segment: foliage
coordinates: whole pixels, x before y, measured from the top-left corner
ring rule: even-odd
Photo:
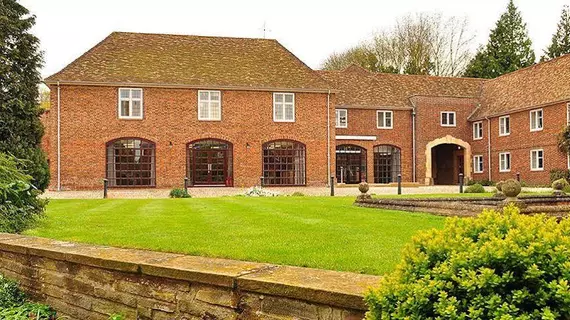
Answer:
[[[50,320],[55,319],[55,313],[49,306],[38,304],[28,302],[26,296],[19,288],[17,282],[8,279],[1,275],[0,276],[0,319],[19,320],[28,320],[32,319],[43,320]]]
[[[508,197],[515,197],[519,195],[521,193],[522,189],[522,185],[519,181],[512,179],[506,179],[501,186],[501,191]]]
[[[492,186],[496,184],[492,181],[487,179],[482,179],[484,180],[469,180],[467,183],[468,187],[469,186],[476,184],[479,184],[483,186]]]
[[[39,49],[39,40],[29,32],[35,23],[35,17],[25,8],[15,0],[2,0],[0,7],[0,58],[0,91],[3,95],[0,95],[0,152],[10,153],[19,158],[30,160],[25,168],[27,173],[33,177],[33,184],[42,191],[46,188],[49,182],[49,172],[45,155],[39,146],[44,133],[40,118],[43,111],[39,105],[39,92],[38,88],[41,82],[39,70],[42,64],[42,54]]]
[[[420,13],[399,18],[394,26],[378,32],[370,39],[341,53],[334,53],[325,60],[322,67],[326,70],[339,70],[354,64],[374,72],[414,74],[429,74],[443,76],[458,76],[463,72],[471,56],[470,46],[474,38],[470,32],[467,19],[460,19],[455,17],[445,18],[440,14],[434,14]]]
[[[123,320],[125,319],[123,315],[119,314],[114,314],[109,317],[109,320]]]
[[[569,185],[568,181],[564,178],[563,178],[553,181],[551,187],[555,190],[563,190]]]
[[[475,185],[468,186],[464,191],[464,193],[485,193],[485,191],[484,187],[480,184],[473,184]]]
[[[491,32],[487,45],[479,48],[478,52],[468,65],[464,75],[468,77],[487,78],[495,78],[499,76],[534,64],[536,59],[535,54],[532,48],[532,42],[529,37],[526,27],[526,23],[523,22],[521,14],[513,2],[513,0],[510,0],[506,11],[497,22],[495,27]]]
[[[169,196],[171,198],[191,198],[191,196],[187,191],[186,189],[175,188],[170,191]]]
[[[555,181],[560,179],[564,179],[569,180],[570,178],[570,170],[566,169],[552,169],[550,172],[550,181],[551,183]]]
[[[301,192],[297,191],[293,193],[290,195],[296,197],[301,197],[306,196]]]
[[[248,197],[276,197],[281,195],[281,193],[274,191],[269,190],[265,188],[257,186],[255,186],[245,191],[244,195]]]
[[[31,184],[32,177],[23,173],[19,168],[22,161],[18,161],[13,157],[0,153],[0,232],[19,233],[33,225],[38,218],[43,215],[47,200],[38,198],[39,191]]]
[[[448,219],[443,230],[431,230],[417,235],[404,251],[402,262],[393,273],[383,278],[379,288],[369,292],[365,298],[369,307],[367,319],[569,319],[570,312],[570,220],[565,219],[558,223],[556,219],[541,215],[531,216],[521,215],[515,206],[509,205],[503,212],[485,211],[476,218],[456,218]]]
[[[562,55],[570,53],[570,8],[567,4],[563,8],[556,32],[553,36],[551,43],[544,52],[544,56],[542,56],[541,61],[545,61],[562,56]]]

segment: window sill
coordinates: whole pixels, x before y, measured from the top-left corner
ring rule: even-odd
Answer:
[[[295,123],[295,120],[275,120],[274,118],[274,122],[279,123]]]
[[[539,128],[541,129],[531,129],[530,132],[536,132],[543,131],[543,128]]]
[[[511,172],[511,170],[499,170],[500,173],[507,173]]]
[[[384,130],[390,130],[394,128],[392,127],[377,127],[377,129]]]
[[[118,120],[144,120],[144,118],[142,117],[119,117]]]
[[[479,171],[481,172],[475,171],[474,170],[474,174],[481,174],[485,172],[483,171]]]
[[[221,119],[200,119],[199,117],[198,121],[211,122],[220,122],[223,120]]]
[[[457,125],[444,125],[442,124],[439,126],[444,127],[457,127]]]
[[[499,134],[499,137],[503,137],[510,136],[510,133],[506,134]]]
[[[542,169],[531,169],[531,172],[537,172],[544,171],[544,168],[540,168]]]
[[[348,126],[340,127],[342,126],[337,126],[334,128],[342,129],[346,129],[347,127]]]
[[[481,138],[473,138],[474,142],[475,141],[483,140],[483,137],[479,137]]]

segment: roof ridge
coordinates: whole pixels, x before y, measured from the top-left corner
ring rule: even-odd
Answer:
[[[389,73],[385,72],[371,72],[372,74],[377,75],[399,76],[406,77],[423,77],[427,78],[446,79],[453,79],[481,81],[487,81],[491,79],[480,78],[466,77],[442,76],[431,75],[411,74]]]
[[[183,34],[179,33],[164,33],[142,32],[116,31],[114,31],[110,34],[120,34],[143,35],[165,36],[186,37],[210,38],[219,39],[228,39],[251,40],[275,41],[277,41],[276,39],[272,38],[247,37],[220,36],[210,35]]]

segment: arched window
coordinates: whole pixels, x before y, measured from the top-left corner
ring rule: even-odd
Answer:
[[[380,183],[382,184],[396,182],[397,180],[397,175],[401,173],[401,152],[399,148],[389,145],[379,145],[374,147],[373,151],[374,153],[374,183]]]
[[[203,139],[191,142],[187,146],[187,175],[190,184],[196,186],[200,185],[225,186],[233,186],[233,181],[232,173],[233,171],[233,165],[232,144],[227,141],[215,139]]]
[[[283,140],[267,142],[263,146],[263,176],[265,185],[285,186],[300,185],[305,185],[306,181],[305,173],[306,169],[306,150],[305,145],[299,142],[290,140]]]
[[[156,186],[155,168],[155,144],[148,140],[137,138],[120,138],[107,143],[107,147],[106,176],[109,182],[109,187],[152,187]]]
[[[353,184],[357,184],[363,181],[366,181],[367,172],[366,158],[367,160],[367,150],[359,146],[346,144],[348,145],[340,145],[336,147],[336,177],[338,183]]]

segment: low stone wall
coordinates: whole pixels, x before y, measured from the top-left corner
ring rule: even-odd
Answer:
[[[422,212],[445,216],[475,216],[480,213],[485,209],[491,209],[500,210],[507,204],[503,198],[433,198],[423,199],[419,198],[415,199],[397,198],[392,199],[364,198],[358,197],[354,204],[362,207],[377,208],[415,212]],[[520,208],[521,213],[526,214],[532,214],[543,213],[557,217],[566,217],[570,211],[570,196],[565,195],[559,196],[551,195],[538,195],[536,196],[523,196],[518,198],[519,202],[517,204]]]
[[[41,238],[7,234],[0,234],[0,273],[19,281],[22,288],[38,301],[47,303],[56,309],[60,315],[79,320],[94,319],[107,320],[110,314],[121,313],[129,319],[299,319],[334,320],[362,319],[366,309],[363,300],[363,295],[367,288],[377,285],[379,277],[367,275],[220,259],[80,244]]]

